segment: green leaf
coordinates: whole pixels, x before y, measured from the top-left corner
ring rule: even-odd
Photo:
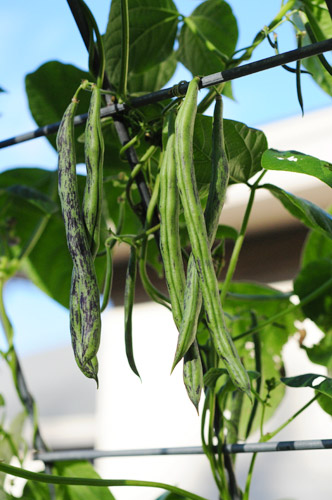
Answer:
[[[323,394],[320,394],[320,396],[317,401],[318,403],[325,412],[332,416],[332,398]]]
[[[254,175],[261,170],[261,158],[263,153],[267,147],[267,141],[264,133],[256,129],[251,128],[240,122],[225,119],[224,124],[225,146],[229,162],[230,174],[232,182],[247,182]],[[211,174],[212,128],[212,117],[198,114],[196,118],[194,133],[193,148],[196,177],[198,188],[201,189],[207,185],[210,181]]]
[[[79,69],[72,65],[62,63],[55,61],[45,63],[34,72],[27,75],[25,81],[30,110],[34,119],[39,127],[58,122],[60,122],[65,111],[78,87],[83,79],[91,79],[90,74]],[[78,113],[84,113],[88,111],[90,96],[89,92],[81,92],[79,95],[80,105],[79,103]],[[76,146],[77,162],[80,163],[84,162],[84,145],[77,143]],[[76,140],[84,131],[84,124],[75,128],[75,134]],[[47,137],[52,146],[56,149],[56,134]]]
[[[172,53],[177,30],[178,20],[179,14],[172,0],[159,0],[158,3],[151,4],[150,0],[130,0],[128,5],[129,11],[129,71],[128,80],[129,82],[133,73],[141,73],[150,69],[166,60]],[[120,0],[112,0],[108,23],[104,40],[106,60],[106,70],[111,83],[117,88],[119,85],[120,75],[122,34],[121,25],[121,4]]]
[[[266,137],[264,133],[257,129],[249,127],[243,123],[231,120],[224,120],[225,134],[225,142],[227,154],[229,159],[230,177],[235,182],[246,182],[259,171],[261,171],[261,158],[263,153],[268,147]]]
[[[50,485],[43,483],[39,482],[27,481],[26,485],[25,485],[22,498],[25,500],[51,500],[50,491]]]
[[[291,304],[288,294],[280,294],[280,291],[266,285],[248,282],[232,282],[224,306],[227,326],[233,337],[250,329],[255,325],[288,308]],[[255,336],[260,345],[261,383],[261,396],[265,397],[264,389],[266,381],[273,378],[277,380],[284,374],[284,366],[282,356],[282,350],[290,335],[295,332],[294,322],[297,318],[297,314],[291,313],[281,318],[259,332],[236,341],[235,345],[246,369],[250,371],[256,371],[255,354]],[[265,412],[264,418],[265,422],[273,415],[284,396],[285,391],[283,386],[279,384],[274,391]],[[243,417],[240,422],[240,436],[244,438],[247,424],[246,418],[251,414],[251,403],[244,397],[242,413]],[[252,428],[253,432],[259,425],[262,409],[260,404]]]
[[[233,53],[236,46],[238,35],[237,23],[230,6],[225,1],[219,0],[207,0],[199,5],[185,20],[180,33],[179,42],[179,60],[190,70],[193,75],[201,75],[201,76],[220,71],[225,68],[225,63]]]
[[[238,231],[234,228],[230,226],[226,225],[219,225],[217,230],[215,239],[217,240],[226,239],[231,239],[235,241],[237,239],[238,235]]]
[[[300,271],[294,281],[294,292],[298,295],[301,300],[308,295],[324,284],[327,280],[332,278],[332,259],[323,258],[312,262],[311,262]],[[304,314],[313,321],[321,328],[326,331],[331,330],[332,312],[332,285],[331,288],[322,295],[302,307]]]
[[[261,185],[261,187],[269,190],[273,196],[277,198],[292,215],[308,227],[316,230],[331,238],[332,238],[332,216],[316,205],[302,198],[296,196],[274,185],[268,184]]]
[[[115,500],[115,498],[107,487],[79,486],[60,485],[56,487],[56,499],[60,498],[64,500],[97,500]],[[95,478],[101,478],[90,463],[86,461],[78,461],[76,462],[56,462],[54,467],[57,474],[61,476],[72,477]]]
[[[279,151],[272,149],[268,149],[263,153],[262,160],[262,167],[269,170],[286,171],[305,174],[313,176],[324,182],[332,188],[332,164],[314,157],[295,151]]]
[[[177,64],[176,55],[174,51],[169,57],[160,63],[157,64],[148,70],[142,73],[131,73],[128,82],[128,89],[131,94],[139,92],[144,92],[142,93],[157,91],[164,87],[174,74]]]
[[[321,259],[322,258],[332,258],[332,240],[324,234],[317,231],[313,230],[308,235],[302,249],[301,260],[301,267],[304,267],[312,261]],[[332,207],[327,209],[328,213],[332,214]]]
[[[54,213],[58,210],[58,205],[46,195],[31,187],[26,186],[22,185],[14,184],[5,189],[6,192],[11,195],[22,199],[27,202],[36,207],[42,212],[50,215]]]
[[[1,393],[0,396],[0,407],[4,407],[5,405],[5,400],[3,395]]]
[[[316,394],[323,395],[321,407],[331,415],[332,391],[332,379],[326,376],[318,374],[309,373],[297,376],[281,378],[281,381],[286,385],[290,387],[297,388],[309,387],[314,389]],[[321,398],[320,396],[317,401],[320,402]],[[319,381],[323,378],[323,381]],[[330,402],[327,402],[329,398]]]
[[[332,331],[330,330],[321,340],[318,344],[309,347],[302,345],[302,347],[306,352],[310,361],[313,363],[322,365],[327,367],[329,374],[332,369]]]
[[[213,388],[216,384],[216,383],[220,376],[225,375],[228,373],[226,369],[220,368],[211,368],[205,373],[204,378],[204,385]]]

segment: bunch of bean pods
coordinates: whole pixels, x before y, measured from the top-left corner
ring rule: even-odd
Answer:
[[[199,78],[194,78],[189,85],[187,93],[177,113],[173,109],[167,113],[167,131],[160,162],[160,168],[148,210],[146,228],[142,235],[119,235],[120,229],[105,241],[108,271],[105,280],[107,291],[104,295],[108,297],[111,284],[111,250],[117,239],[128,242],[132,248],[128,266],[125,293],[125,338],[126,352],[129,364],[134,373],[139,376],[134,358],[132,340],[132,313],[134,298],[137,262],[143,285],[153,299],[171,309],[179,335],[172,370],[184,357],[184,381],[189,396],[197,410],[203,385],[203,370],[196,335],[199,316],[203,306],[207,326],[216,352],[236,387],[250,395],[250,385],[248,375],[241,362],[226,326],[219,294],[219,287],[211,253],[217,230],[229,178],[229,169],[224,143],[221,95],[216,97],[212,137],[212,174],[206,206],[204,212],[199,197],[196,183],[193,156],[193,138],[196,115]],[[83,82],[64,114],[57,137],[57,146],[59,154],[58,184],[68,248],[73,262],[70,302],[70,329],[75,358],[79,367],[85,375],[97,381],[98,364],[96,356],[100,342],[101,322],[100,315],[106,304],[105,300],[100,308],[100,296],[94,263],[99,247],[102,198],[102,174],[104,150],[100,119],[101,94],[98,86],[93,84],[85,135],[86,183],[81,207],[78,195],[74,138],[74,117],[78,102],[77,95],[80,89],[92,85]],[[159,200],[160,220],[160,246],[169,294],[169,298],[160,293],[149,280],[145,270],[147,243],[151,214]],[[179,217],[182,208],[191,245],[191,253],[185,273],[180,240]],[[153,145],[141,160],[137,168],[141,168],[155,150]],[[128,182],[130,187],[134,177],[134,170]]]
[[[174,321],[179,333],[173,368],[184,357],[184,380],[190,400],[198,408],[203,381],[202,367],[196,337],[198,319],[203,302],[206,323],[216,352],[223,363],[236,387],[250,395],[250,385],[247,373],[242,364],[226,326],[219,294],[219,287],[211,254],[211,247],[214,241],[229,179],[229,169],[224,145],[221,95],[217,96],[215,104],[212,143],[212,175],[206,207],[204,212],[199,198],[195,176],[193,156],[193,137],[197,106],[197,99],[200,78],[196,77],[190,82],[186,95],[177,114],[169,113],[167,142],[163,156],[160,174],[160,199],[159,206],[161,222],[160,232],[161,250]],[[180,204],[181,202],[191,246],[191,253],[188,263],[186,276],[184,271],[179,232],[179,220]]]
[[[101,328],[100,305],[100,294],[94,264],[94,260],[99,247],[102,197],[102,176],[104,149],[103,137],[101,132],[100,115],[101,95],[99,86],[92,85],[92,91],[85,131],[85,155],[87,175],[83,201],[81,207],[78,194],[76,170],[76,161],[74,131],[74,118],[78,102],[77,95],[80,90],[87,87],[87,82],[83,82],[65,112],[57,135],[58,163],[58,188],[66,234],[68,248],[73,262],[70,298],[70,327],[72,343],[76,361],[80,369],[87,377],[95,379],[98,385],[98,364],[96,355],[99,347]]]

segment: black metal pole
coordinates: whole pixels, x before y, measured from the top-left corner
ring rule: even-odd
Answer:
[[[247,76],[292,62],[321,54],[332,49],[332,38],[327,40],[313,44],[277,55],[220,72],[202,77],[201,82],[201,87],[205,88],[216,85],[219,83],[229,81]],[[154,92],[135,98],[130,101],[130,106],[137,108],[153,103],[172,98],[179,94],[185,95],[189,82],[183,81],[172,87]],[[24,142],[39,137],[49,135],[56,132],[59,128],[60,122],[38,128],[34,131],[16,136],[0,142],[0,149]],[[110,116],[125,112],[128,107],[124,104],[112,104],[101,109],[101,117]],[[86,119],[87,114],[79,115],[75,118],[75,124],[82,124]]]
[[[46,462],[84,460],[93,460],[99,458],[147,456],[182,455],[195,455],[204,454],[202,446],[193,446],[191,447],[173,447],[145,449],[111,450],[95,450],[91,449],[81,450],[69,450],[49,452],[43,452],[39,451],[35,453],[34,458]],[[274,452],[289,451],[322,450],[332,449],[332,439],[318,439],[314,440],[303,440],[274,442],[242,443],[229,444],[224,446],[224,452],[231,454],[248,453]]]

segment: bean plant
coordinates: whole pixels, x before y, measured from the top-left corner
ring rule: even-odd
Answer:
[[[170,367],[182,364],[187,395],[200,415],[202,444],[221,500],[248,499],[256,455],[252,456],[246,483],[241,489],[237,482],[235,457],[225,452],[225,446],[245,441],[259,429],[261,443],[269,440],[315,401],[331,416],[332,412],[332,386],[331,371],[332,218],[329,212],[272,184],[264,183],[264,175],[270,170],[312,175],[332,188],[332,164],[299,152],[270,150],[263,132],[241,122],[223,118],[223,99],[232,98],[232,82],[214,84],[204,93],[200,92],[202,77],[240,66],[250,60],[260,44],[270,44],[271,55],[278,54],[278,29],[289,22],[294,30],[294,45],[289,50],[332,38],[332,27],[329,6],[322,0],[290,0],[281,2],[280,11],[255,35],[250,47],[238,47],[237,21],[232,11],[232,1],[210,0],[199,2],[190,15],[183,17],[172,0],[112,0],[106,33],[101,36],[96,21],[83,0],[67,0],[88,51],[86,72],[72,65],[52,60],[26,76],[26,91],[32,115],[39,126],[61,121],[57,134],[48,135],[49,144],[57,150],[59,159],[57,169],[17,168],[1,172],[0,203],[0,315],[9,348],[0,353],[11,370],[13,382],[26,414],[33,421],[32,436],[23,439],[20,431],[23,423],[10,424],[4,419],[0,428],[0,498],[13,499],[5,487],[6,473],[28,479],[21,498],[77,499],[79,485],[84,498],[115,499],[108,486],[154,486],[165,490],[158,500],[203,499],[200,495],[166,484],[143,481],[101,479],[87,461],[76,464],[56,463],[40,474],[24,470],[24,459],[30,448],[47,449],[40,432],[35,401],[30,393],[14,347],[14,333],[4,305],[4,286],[20,272],[56,301],[67,308],[73,355],[82,374],[98,382],[98,354],[103,314],[111,295],[114,251],[117,245],[127,246],[130,254],[124,291],[125,345],[129,370],[140,376],[134,353],[132,316],[137,275],[151,300],[169,309],[179,334]],[[309,229],[291,292],[285,293],[261,283],[235,281],[233,277],[239,260],[256,194],[261,188],[269,191],[291,215]],[[326,374],[317,385],[317,373],[286,377],[282,348],[296,330],[295,322],[310,318],[322,331],[322,341],[305,351],[310,361],[326,367]],[[292,80],[303,112],[301,81],[304,72],[332,96],[332,69],[323,54],[282,66]],[[265,433],[265,425],[283,400],[286,387],[312,387],[312,399],[272,432]],[[219,223],[228,186],[244,183],[250,191],[240,230]],[[180,62],[192,73],[192,80],[174,85],[167,96],[139,103],[138,98],[166,87]],[[150,279],[151,267],[165,280],[167,293],[159,289]],[[100,113],[106,107],[118,106],[117,114]],[[77,174],[76,164],[86,164],[86,175]],[[76,126],[75,116],[86,113],[87,119]],[[232,251],[227,255],[225,242],[232,239]],[[19,460],[20,468],[9,465],[13,456]],[[5,408],[5,402],[0,393],[0,403]]]

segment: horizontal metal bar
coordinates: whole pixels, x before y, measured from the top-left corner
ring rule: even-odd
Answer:
[[[38,128],[33,131],[10,138],[0,142],[0,149],[4,148],[27,141],[40,137],[47,136],[57,132],[61,122],[57,122],[52,124],[47,125]],[[110,116],[119,113],[123,113],[126,107],[124,104],[116,104],[102,108],[100,113],[102,117]],[[88,114],[86,113],[79,115],[75,116],[74,121],[74,125],[77,126],[82,124],[86,122]]]
[[[332,49],[332,38],[324,41],[315,43],[304,47],[240,66],[228,69],[224,71],[202,77],[201,82],[201,88],[213,86],[223,82],[229,81],[286,64],[317,55]],[[188,87],[188,82],[182,81],[177,85],[135,98],[130,101],[129,107],[140,107],[172,98],[178,95],[185,95]],[[43,136],[47,136],[56,132],[59,129],[60,121],[37,129],[33,131],[0,141],[0,149],[17,144]],[[101,109],[101,117],[111,116],[115,114],[122,113],[129,108],[124,104],[114,104]],[[87,114],[83,114],[75,116],[75,126],[86,122]]]
[[[240,66],[228,69],[223,72],[216,73],[202,78],[201,81],[201,87],[203,88],[219,84],[220,83],[233,80],[242,77],[246,76],[270,69],[320,54],[327,51],[332,50],[332,39],[328,39],[326,40],[302,47],[302,48],[289,51],[273,56],[257,61]]]
[[[123,450],[112,450],[114,451],[89,449],[83,450],[69,450],[50,452],[36,452],[33,458],[46,462],[84,460],[93,460],[98,458],[115,457],[159,456],[168,455],[197,455],[204,454],[203,450],[201,446],[195,446],[193,447],[173,447],[145,449]],[[328,449],[332,449],[332,439],[322,439],[320,440],[310,440],[288,441],[257,443],[240,443],[225,445],[224,451],[231,454],[288,451],[319,450]]]

